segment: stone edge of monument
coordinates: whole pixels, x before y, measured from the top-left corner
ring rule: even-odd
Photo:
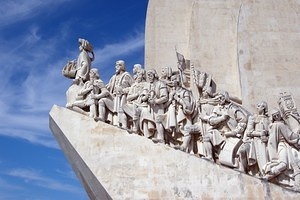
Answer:
[[[175,166],[172,170],[179,176],[189,171],[189,169],[198,169],[200,171],[204,169],[208,169],[207,166],[209,166],[213,169],[211,173],[223,176],[224,177],[209,177],[209,174],[198,175],[194,174],[193,178],[189,180],[190,182],[186,187],[191,187],[190,191],[199,198],[205,197],[213,198],[215,199],[227,194],[234,198],[241,197],[242,194],[234,194],[229,192],[236,188],[237,193],[238,193],[244,190],[244,196],[249,198],[258,195],[259,197],[278,198],[294,198],[300,195],[296,192],[287,190],[268,182],[262,181],[258,179],[215,164],[175,150],[166,146],[162,145],[153,144],[153,146],[149,146],[150,152],[156,151],[160,151],[164,154],[176,154],[176,156],[187,158],[186,163],[199,163],[198,167],[187,165],[186,171],[180,171],[176,165],[178,163],[169,163],[169,166]],[[50,127],[52,131],[64,152],[72,166],[76,174],[82,183],[91,199],[111,199],[110,195],[114,198],[118,198],[122,197],[123,193],[112,194],[108,195],[109,190],[106,191],[100,182],[99,172],[97,175],[94,175],[95,169],[90,169],[91,159],[87,153],[84,160],[80,155],[84,152],[79,152],[76,148],[76,141],[69,141],[69,139],[58,126],[58,125],[55,121],[55,115],[59,114],[59,112],[64,113],[70,113],[67,115],[82,117],[84,122],[83,124],[92,123],[93,120],[86,116],[81,115],[65,108],[61,108],[54,105],[50,112]],[[120,133],[117,137],[123,137],[125,141],[118,141],[117,145],[122,145],[122,142],[131,147],[131,145],[126,142],[134,137],[139,141],[146,141],[145,143],[137,145],[149,144],[149,140],[145,138],[131,134],[125,135]],[[193,183],[197,185],[201,183],[197,190],[201,190],[199,197],[193,192]],[[86,130],[84,134],[85,137],[94,137],[91,139],[95,140],[95,135],[89,134],[93,130]],[[199,178],[202,176],[206,176],[212,183],[209,184]],[[118,158],[122,157],[122,155],[114,155],[117,153],[108,151],[111,159],[115,156],[119,156]],[[222,180],[227,180],[227,184],[232,181],[238,184],[236,185],[224,184],[220,182]],[[138,153],[135,155],[130,155],[138,160],[139,148],[135,151],[131,151]],[[177,181],[169,183],[177,186],[180,181],[176,176]],[[114,192],[119,191],[116,185],[112,185]],[[152,180],[137,175],[137,177],[131,177],[134,178],[145,178],[147,179],[146,182]],[[157,179],[165,177],[165,173],[161,175],[156,176]],[[114,165],[122,166],[122,162],[118,162]],[[109,133],[104,133],[106,138],[109,138]],[[238,185],[243,183],[245,180],[244,184],[250,184],[248,185]],[[223,189],[229,186],[232,189]],[[218,168],[222,173],[217,173]],[[115,177],[111,177],[111,179],[118,178],[116,175]],[[77,138],[79,142],[83,138]],[[124,155],[128,154],[128,152],[124,151]],[[64,120],[71,120],[69,117]],[[99,164],[99,169],[103,166]],[[119,182],[122,184],[119,187],[126,183]],[[137,190],[137,188],[132,188],[132,190]],[[102,126],[97,123],[96,122],[97,126]],[[111,125],[103,124],[105,126],[109,126]],[[118,129],[112,126],[112,129]],[[113,133],[114,137],[117,133]],[[164,149],[169,150],[163,152]],[[165,160],[161,164],[165,164]],[[125,192],[130,193],[130,190]],[[125,131],[120,129],[123,133]],[[100,135],[103,133],[96,133]],[[110,141],[113,143],[117,141]],[[178,165],[182,165],[179,162]],[[223,175],[227,173],[227,176]],[[218,183],[213,181],[219,181]],[[162,191],[162,187],[159,187]],[[131,194],[135,194],[133,191]]]
[[[49,126],[58,143],[60,147],[63,151],[73,169],[73,170],[78,178],[85,189],[90,199],[112,200],[110,199],[112,199],[105,189],[97,179],[93,173],[89,168],[81,157],[76,150],[69,141],[55,121],[51,116],[51,114],[49,114]]]

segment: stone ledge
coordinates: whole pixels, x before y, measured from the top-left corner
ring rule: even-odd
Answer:
[[[295,199],[299,198],[300,194],[280,187],[275,185],[199,158],[191,154],[187,154],[173,149],[165,145],[159,144],[155,144],[146,138],[133,134],[129,134],[125,131],[111,125],[100,122],[96,122],[90,118],[65,108],[54,105],[50,112],[50,127],[57,140],[73,168],[76,174],[82,183],[91,199],[186,199],[287,199]]]

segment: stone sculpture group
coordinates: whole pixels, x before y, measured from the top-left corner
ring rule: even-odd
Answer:
[[[73,83],[67,91],[67,103],[65,107],[91,117],[95,120],[104,122],[114,125],[150,139],[154,142],[165,144],[188,153],[193,153],[203,158],[232,168],[251,175],[283,186],[300,192],[300,117],[291,93],[284,92],[279,95],[278,102],[278,107],[269,112],[267,102],[262,101],[257,104],[257,113],[253,114],[249,112],[237,101],[226,92],[217,92],[211,75],[193,68],[189,69],[182,55],[177,52],[178,62],[178,70],[174,71],[170,66],[161,68],[160,76],[154,69],[144,70],[140,64],[133,65],[133,75],[126,71],[125,62],[121,60],[116,61],[115,72],[107,85],[102,81],[96,68],[91,68],[91,64],[94,59],[93,48],[87,40],[79,38],[79,48],[80,52],[77,61],[68,62],[62,71],[64,76],[73,79]]]

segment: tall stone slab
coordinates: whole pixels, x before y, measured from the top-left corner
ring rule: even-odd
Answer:
[[[118,200],[131,199],[203,199],[299,199],[299,193],[287,190],[278,186],[238,172],[186,153],[173,149],[168,146],[161,144],[155,144],[150,140],[144,137],[133,134],[130,134],[126,131],[102,122],[95,122],[93,119],[70,110],[54,105],[50,112],[50,127],[52,131],[82,184],[85,188],[90,198],[99,200],[114,199]]]
[[[154,68],[158,69],[163,66],[170,66],[175,69],[177,65],[175,46],[196,68],[211,74],[217,85],[217,90],[227,90],[230,94],[243,100],[243,106],[254,112],[255,104],[261,100],[267,101],[271,107],[277,106],[278,94],[282,91],[291,91],[298,105],[300,101],[300,68],[298,68],[300,47],[298,44],[300,40],[299,14],[300,4],[297,0],[284,1],[272,0],[208,0],[149,0],[146,23],[145,64],[146,68]]]

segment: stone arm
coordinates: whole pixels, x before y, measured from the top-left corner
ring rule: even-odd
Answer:
[[[235,129],[231,132],[234,136],[241,137],[243,134],[246,128],[247,124],[247,117],[242,111],[238,110],[237,110],[235,114],[236,120],[237,121],[237,125]]]
[[[155,98],[154,101],[155,104],[162,104],[168,102],[169,98],[168,95],[168,91],[166,86],[162,86],[161,88],[160,86],[159,93],[160,91],[160,96]]]
[[[133,83],[133,79],[129,73],[127,72],[123,72],[125,73],[122,79],[122,81],[120,85],[118,86],[116,86],[116,90],[118,94],[126,94],[128,93],[127,90]]]
[[[268,131],[265,127],[263,123],[264,122],[258,122],[256,125],[255,120],[256,116],[249,116],[247,124],[247,129],[246,127],[245,133],[247,137],[266,137],[268,135]]]
[[[135,89],[137,86],[137,84],[133,84],[132,86],[124,89],[123,92],[124,90],[127,94],[127,98],[125,99],[129,102],[130,102],[137,99],[141,94],[136,91]]]
[[[207,121],[210,125],[215,126],[219,124],[228,119],[228,115],[222,114],[224,115],[213,115],[208,117]]]
[[[95,94],[91,97],[94,99],[98,99],[98,100],[102,98],[106,97],[110,95],[110,93],[106,87],[105,86],[103,82],[102,81],[96,82],[95,87],[98,87],[100,92],[101,93]]]
[[[135,93],[132,94],[128,93],[127,97],[127,101],[130,102],[138,98],[139,96],[139,94]]]
[[[181,97],[177,95],[174,96],[174,98],[178,104],[182,106],[184,111],[186,114],[190,114],[192,113],[194,109],[193,102],[191,95],[192,94],[187,91],[185,91],[183,97]]]
[[[87,94],[93,90],[93,85],[89,82],[87,82],[84,86],[79,92],[78,94],[79,96],[83,96]]]
[[[253,115],[249,116],[246,128],[245,133],[247,137],[260,137],[261,135],[261,133],[256,131],[255,130],[255,116],[251,116]]]
[[[288,143],[291,145],[292,145],[298,149],[299,151],[300,147],[300,135],[293,132],[292,131],[287,125],[283,124],[280,127],[280,131],[282,134],[282,135],[287,142]]]
[[[130,74],[128,72],[124,72],[126,73],[123,78],[122,83],[123,84],[121,84],[123,88],[127,88],[131,86],[132,85],[134,81]]]
[[[110,94],[108,90],[107,91],[107,87],[106,89],[105,87],[101,89],[101,93],[99,94],[94,95],[93,98],[96,99],[100,99],[106,97],[108,97]]]

